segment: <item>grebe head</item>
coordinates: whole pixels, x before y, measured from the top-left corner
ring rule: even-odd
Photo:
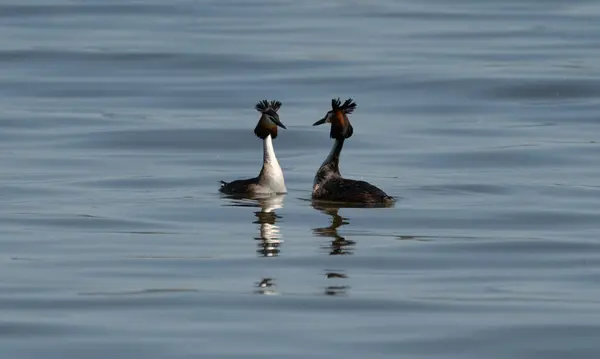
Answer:
[[[286,128],[279,119],[279,116],[277,112],[282,105],[280,101],[272,101],[262,100],[255,105],[255,109],[261,113],[261,116],[254,130],[255,135],[260,138],[264,139],[270,135],[274,140],[277,136],[277,126],[287,129]]]
[[[338,97],[337,99],[332,99],[331,106],[332,104],[332,109],[326,113],[325,117],[313,124],[315,126],[327,123],[331,123],[330,137],[340,140],[346,139],[352,136],[353,132],[353,128],[349,120],[347,115],[353,112],[356,108],[356,104],[350,97],[343,104]]]

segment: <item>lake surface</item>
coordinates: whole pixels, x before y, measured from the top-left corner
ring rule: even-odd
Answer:
[[[600,358],[600,4],[595,1],[375,1],[209,1],[25,0],[0,3],[0,358],[39,358],[473,358]],[[331,97],[354,98],[359,107],[351,117],[355,132],[342,153],[341,170],[346,177],[370,181],[399,199],[394,208],[382,209],[319,207],[310,203],[311,179],[332,145],[327,128],[310,126],[330,108]],[[282,100],[281,120],[287,127],[274,142],[290,193],[261,201],[226,199],[218,194],[218,181],[252,177],[261,169],[262,144],[251,132],[259,116],[253,105],[263,98]]]

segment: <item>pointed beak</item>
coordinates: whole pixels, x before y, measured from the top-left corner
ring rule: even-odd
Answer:
[[[319,120],[312,125],[315,126],[316,126],[324,124],[326,122],[326,118],[322,118],[324,119]]]
[[[286,129],[286,127],[277,117],[273,116],[269,116],[270,119],[278,126],[284,129]]]
[[[270,109],[264,114],[268,115],[269,119],[278,126],[284,129],[286,129],[286,126],[282,124],[283,123],[279,120],[279,116],[276,111]]]

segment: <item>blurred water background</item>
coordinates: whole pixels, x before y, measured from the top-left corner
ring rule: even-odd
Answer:
[[[598,358],[600,354],[600,186],[600,3],[593,1],[524,0],[292,1],[25,0],[0,3],[0,358],[365,358]],[[309,126],[329,109],[331,97],[354,97],[359,107],[351,118],[356,133],[346,144],[340,165],[344,176],[372,182],[400,200],[393,209],[366,209],[313,206],[309,200],[313,175],[331,147],[327,128]],[[253,104],[264,98],[282,100],[281,119],[288,128],[274,142],[290,193],[263,201],[229,200],[218,195],[218,181],[256,176],[262,163],[261,142],[251,133],[258,117]]]

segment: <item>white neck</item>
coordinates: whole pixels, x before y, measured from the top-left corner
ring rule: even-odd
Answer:
[[[278,168],[279,166],[275,153],[274,149],[271,135],[268,135],[263,141],[263,163],[265,164],[270,163],[274,163]]]
[[[284,179],[283,172],[276,157],[272,141],[271,134],[263,140],[263,167],[259,176],[259,184],[270,192],[277,193],[285,193],[287,192]]]

